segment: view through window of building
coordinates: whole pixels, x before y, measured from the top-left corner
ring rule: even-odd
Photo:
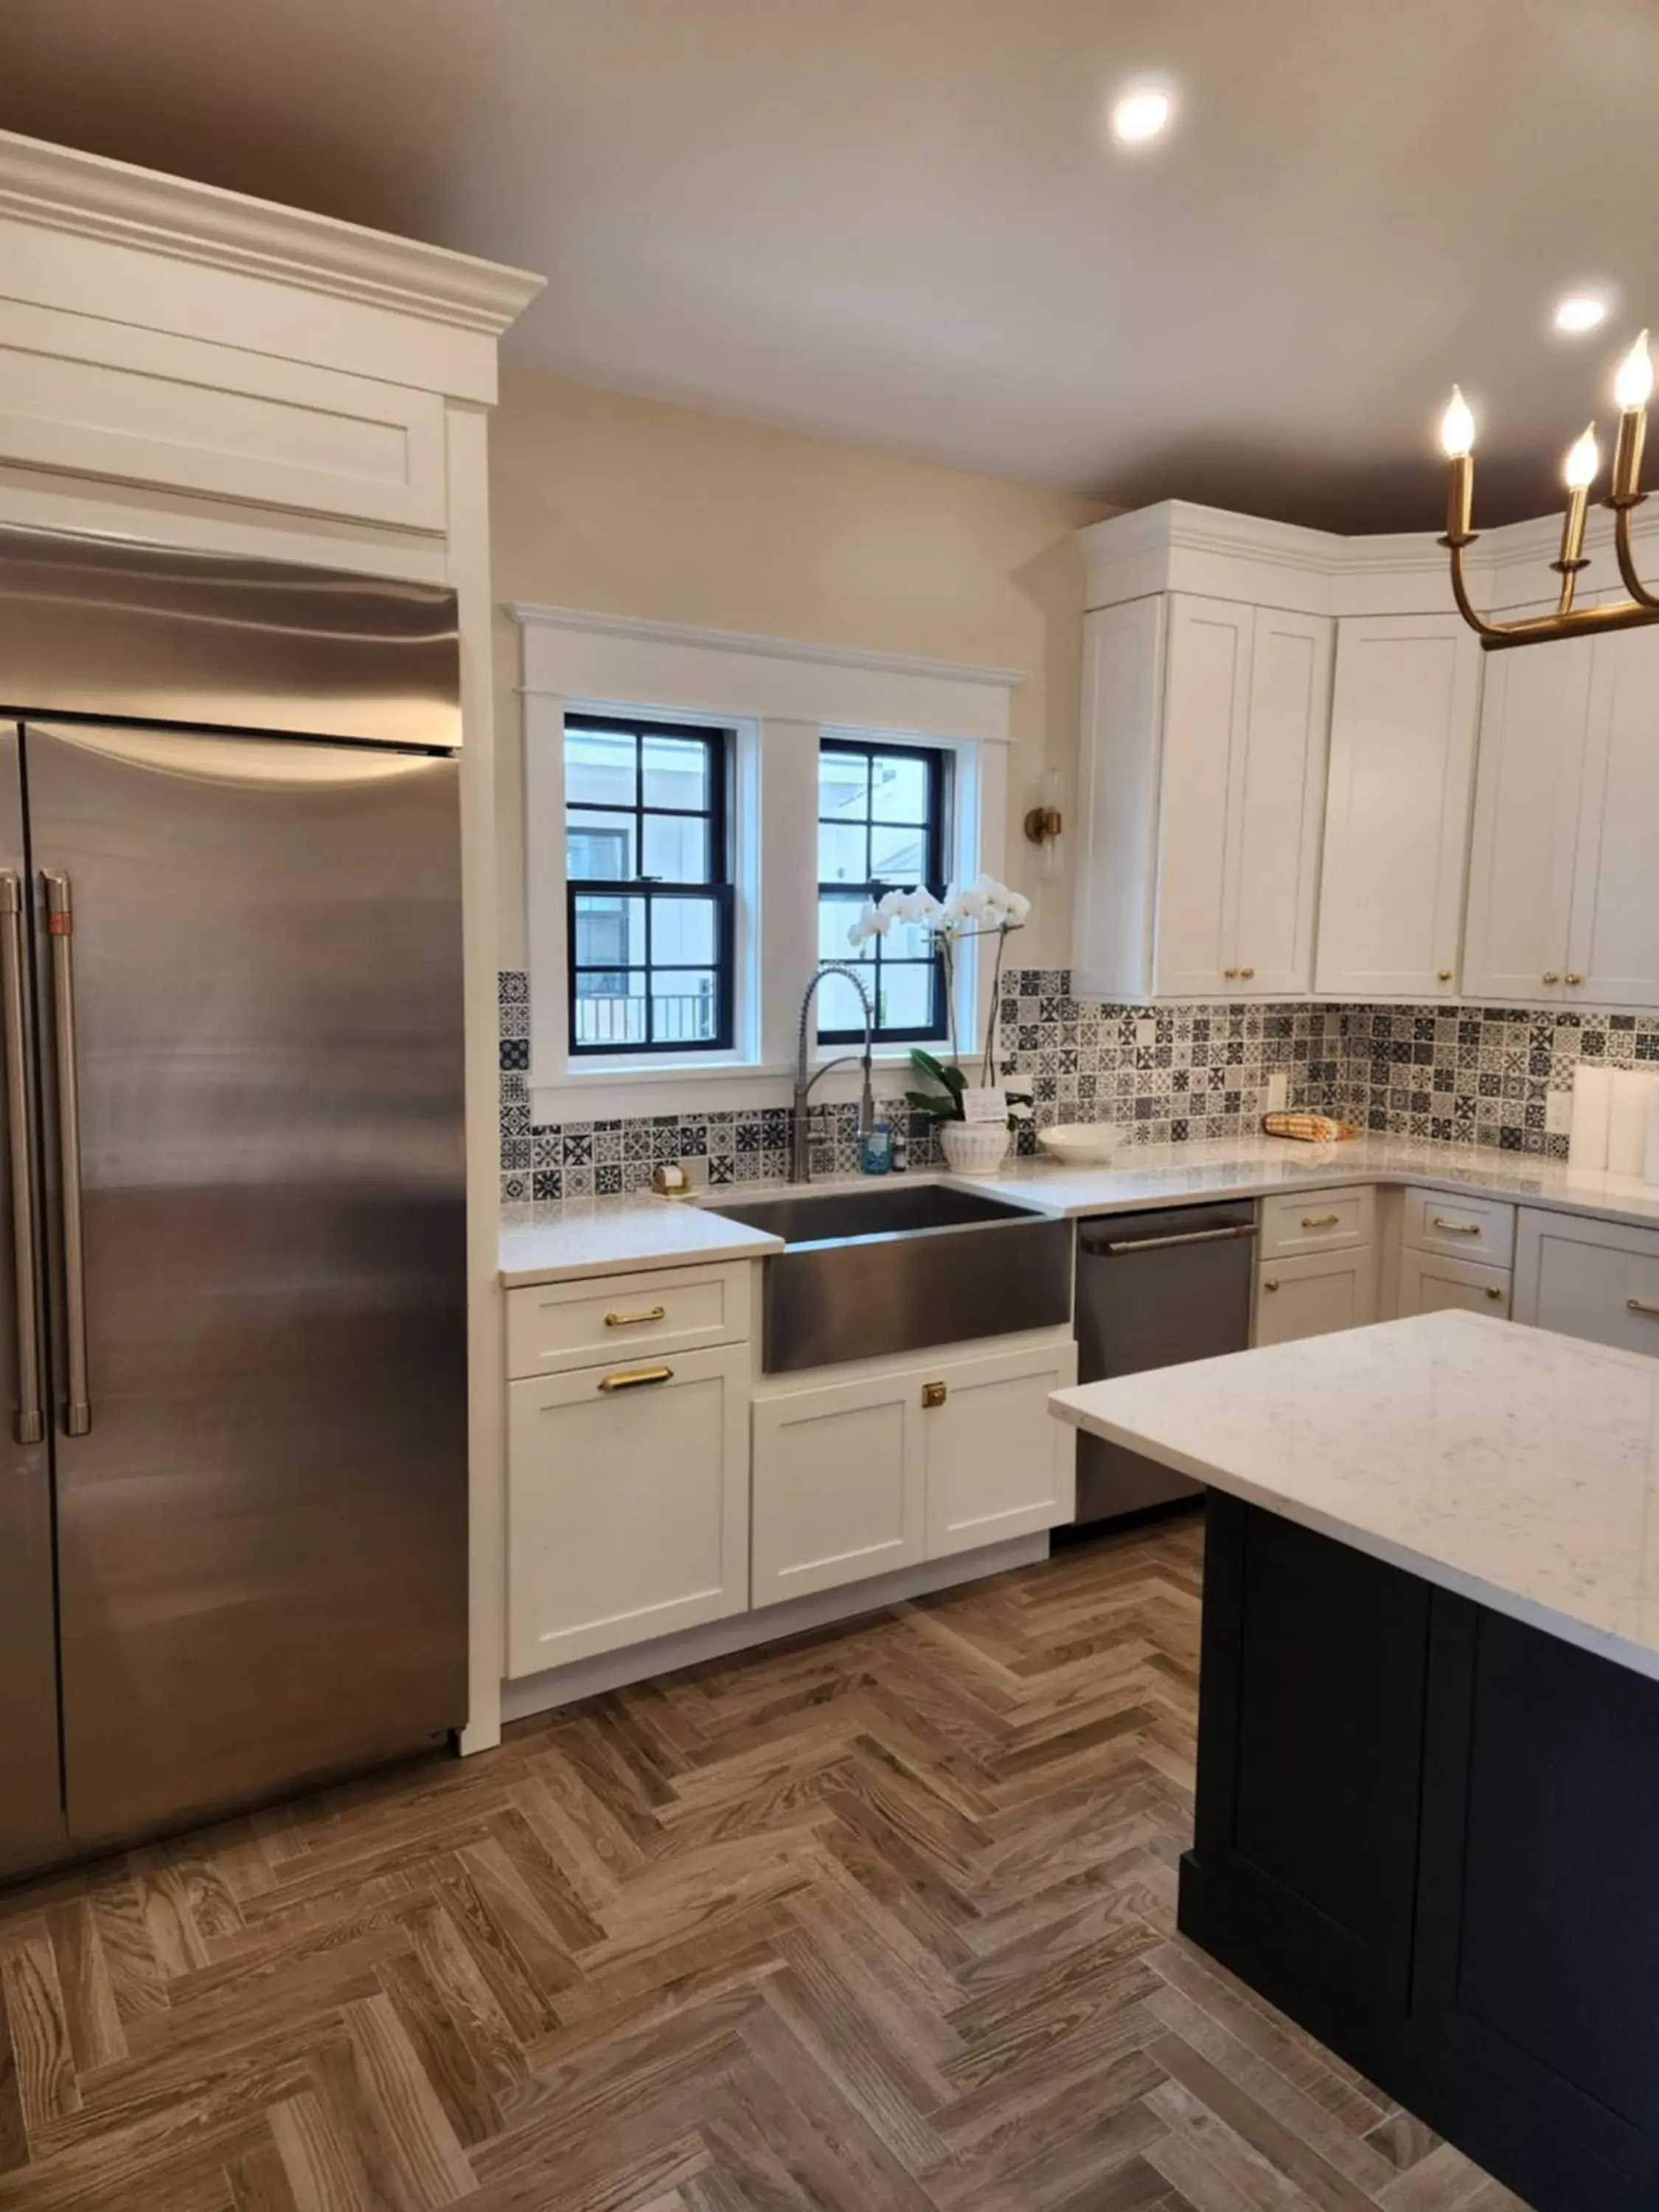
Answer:
[[[569,1048],[573,1054],[663,1053],[726,1048],[732,1037],[732,904],[727,793],[732,733],[707,727],[571,714],[564,733],[565,823],[570,979]]]

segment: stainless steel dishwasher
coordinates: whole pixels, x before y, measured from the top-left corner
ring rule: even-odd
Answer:
[[[1237,1352],[1249,1346],[1255,1206],[1236,1202],[1087,1218],[1079,1223],[1075,1313],[1081,1383]],[[1078,1523],[1080,1528],[1201,1492],[1201,1486],[1124,1447],[1080,1434],[1078,1442]]]

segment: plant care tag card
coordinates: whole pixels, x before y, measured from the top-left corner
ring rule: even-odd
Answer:
[[[1008,1111],[1005,1088],[1000,1085],[965,1088],[961,1096],[963,1118],[968,1123],[1001,1123],[1006,1121]]]

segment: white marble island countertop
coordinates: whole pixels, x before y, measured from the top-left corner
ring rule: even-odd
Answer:
[[[1650,1677],[1659,1680],[1659,1360],[1471,1314],[1442,1311],[1058,1392],[1049,1402],[1058,1418]]]

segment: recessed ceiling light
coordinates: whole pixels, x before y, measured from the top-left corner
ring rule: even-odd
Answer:
[[[1574,335],[1583,334],[1598,327],[1606,319],[1608,311],[1606,298],[1592,294],[1584,293],[1566,295],[1558,302],[1553,313],[1553,325],[1559,332]]]
[[[1113,136],[1121,143],[1129,144],[1142,143],[1158,137],[1169,125],[1174,106],[1169,92],[1158,88],[1144,87],[1123,94],[1112,106],[1109,120]]]

